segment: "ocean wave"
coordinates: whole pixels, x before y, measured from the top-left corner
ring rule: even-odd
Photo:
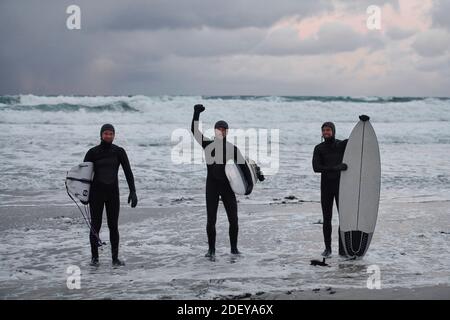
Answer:
[[[13,96],[7,95],[1,96],[0,94],[0,106],[7,105],[15,104],[20,103],[20,96]]]
[[[358,97],[356,96],[264,96],[238,95],[232,96],[203,96],[202,98],[206,100],[232,100],[255,101],[280,102],[297,102],[308,101],[331,102],[339,102],[362,103],[402,103],[416,101],[422,101],[426,100],[431,101],[435,100],[438,101],[450,101],[450,97],[389,97],[367,96]]]
[[[124,102],[129,103],[134,96],[60,96],[38,96],[30,94],[26,95],[19,95],[19,100],[18,104],[26,106],[43,105],[48,105],[69,104],[73,105],[94,106],[98,106],[116,103],[119,102]]]
[[[255,102],[256,107],[258,102],[279,104],[284,103],[297,103],[301,105],[305,102],[305,106],[311,106],[311,103],[328,104],[332,105],[338,103],[350,106],[354,104],[383,104],[387,105],[392,104],[405,105],[412,102],[419,102],[426,105],[450,105],[450,98],[444,97],[400,97],[354,96],[264,96],[242,95],[212,96],[149,96],[139,95],[117,96],[40,96],[29,94],[23,95],[8,95],[0,96],[0,107],[2,110],[9,109],[23,111],[31,110],[54,111],[76,111],[85,109],[88,111],[146,111],[161,107],[161,105],[169,105],[173,106],[188,105],[205,102],[212,104],[226,101],[230,102],[239,101],[250,103]]]
[[[238,96],[146,96],[142,95],[128,96],[47,96],[22,95],[18,96],[4,96],[0,106],[0,123],[25,123],[46,124],[97,123],[96,117],[92,117],[92,113],[101,113],[109,116],[108,121],[124,124],[165,124],[174,127],[185,127],[192,117],[192,106],[198,103],[204,103],[208,109],[205,119],[205,125],[216,119],[228,119],[234,128],[244,128],[257,126],[259,128],[289,128],[293,125],[302,127],[302,131],[315,130],[319,124],[328,119],[335,121],[348,134],[361,113],[370,115],[376,128],[382,131],[386,129],[397,140],[404,141],[406,135],[394,128],[389,127],[391,123],[401,123],[409,129],[416,131],[422,136],[436,136],[433,131],[440,130],[439,139],[448,141],[448,128],[447,124],[450,120],[450,98],[348,97],[321,97]],[[425,122],[432,122],[429,128],[422,127]],[[368,103],[356,103],[356,101],[371,101]],[[119,113],[121,117],[115,117]]]
[[[103,112],[107,111],[126,112],[138,112],[140,111],[132,107],[127,103],[122,101],[118,101],[110,104],[90,106],[75,104],[66,103],[50,104],[28,105],[14,104],[16,105],[9,105],[5,104],[0,106],[1,110],[26,111],[32,111],[57,112],[61,111],[66,112],[72,112],[79,111],[83,110],[89,112]]]
[[[29,94],[22,94],[20,95],[10,95],[0,96],[0,110],[31,111],[77,111],[81,110],[92,111],[116,111],[125,112],[129,111],[133,112],[138,111],[142,112],[159,110],[162,105],[173,106],[177,106],[186,104],[193,105],[199,102],[202,98],[199,96],[151,96],[138,95],[118,96],[58,96],[40,96]]]

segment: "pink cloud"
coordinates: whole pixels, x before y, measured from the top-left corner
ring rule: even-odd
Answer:
[[[278,22],[272,27],[272,31],[282,28],[291,27],[297,30],[299,39],[303,40],[316,37],[317,34],[322,26],[329,23],[339,22],[350,27],[356,32],[362,34],[366,34],[373,31],[367,29],[366,23],[368,16],[365,10],[358,13],[351,12],[343,7],[336,7],[335,11],[302,19],[297,16],[288,17]],[[431,27],[431,17],[430,12],[432,8],[433,4],[432,0],[399,0],[399,4],[398,9],[393,7],[391,4],[386,4],[380,7],[381,11],[381,28],[380,32],[384,34],[391,28],[407,30],[425,31]]]

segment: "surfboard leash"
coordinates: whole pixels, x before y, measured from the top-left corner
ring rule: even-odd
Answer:
[[[102,242],[100,238],[98,233],[93,229],[90,217],[89,208],[89,203],[88,205],[84,205],[84,210],[85,210],[84,214],[83,211],[77,202],[72,196],[69,191],[67,185],[65,181],[66,191],[67,193],[74,203],[75,203],[83,218],[91,233],[92,234],[93,234],[97,241],[97,246],[100,247],[103,245],[106,245],[106,242]]]

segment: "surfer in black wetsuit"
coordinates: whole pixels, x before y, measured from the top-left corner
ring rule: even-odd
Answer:
[[[90,191],[89,199],[92,229],[98,234],[100,230],[102,222],[103,208],[106,207],[107,223],[109,227],[113,266],[120,266],[125,264],[118,258],[119,240],[118,222],[120,205],[119,193],[118,172],[119,166],[122,165],[126,178],[130,192],[128,200],[132,208],[136,207],[138,200],[137,198],[133,175],[127,155],[124,149],[112,143],[115,136],[115,128],[110,124],[106,124],[101,127],[100,135],[101,137],[101,144],[90,149],[85,156],[84,162],[93,162],[94,166],[94,176]],[[92,254],[91,265],[98,266],[98,238],[91,232],[90,236],[91,252]]]
[[[342,140],[335,139],[336,129],[334,123],[330,122],[325,122],[321,128],[324,141],[315,147],[313,155],[312,164],[314,172],[321,173],[321,204],[323,216],[323,232],[325,247],[322,257],[331,257],[332,251],[331,246],[332,224],[332,217],[333,199],[339,211],[339,192],[340,172],[348,169],[346,164],[342,162],[348,139]],[[342,246],[340,232],[339,233],[339,255],[345,255],[344,247]],[[359,117],[363,121],[369,120],[369,116],[363,115]]]
[[[251,179],[249,170],[245,164],[245,160],[238,148],[226,140],[228,132],[228,124],[222,120],[215,123],[215,136],[214,140],[205,138],[199,128],[199,114],[205,110],[204,106],[199,104],[194,106],[194,113],[191,126],[191,130],[195,139],[204,149],[207,166],[206,193],[207,219],[206,231],[207,231],[209,249],[205,256],[213,259],[215,255],[216,225],[219,195],[223,203],[227,214],[229,225],[229,234],[232,254],[241,254],[237,248],[238,236],[238,211],[236,198],[225,173],[225,165],[228,160],[233,159],[241,168],[245,176]]]

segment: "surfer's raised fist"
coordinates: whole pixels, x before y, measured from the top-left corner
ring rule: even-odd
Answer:
[[[365,115],[361,115],[360,114],[359,119],[364,122],[369,120],[371,118],[369,116]]]
[[[197,104],[194,106],[194,110],[196,113],[200,113],[204,111],[205,109],[205,107],[201,104]]]

